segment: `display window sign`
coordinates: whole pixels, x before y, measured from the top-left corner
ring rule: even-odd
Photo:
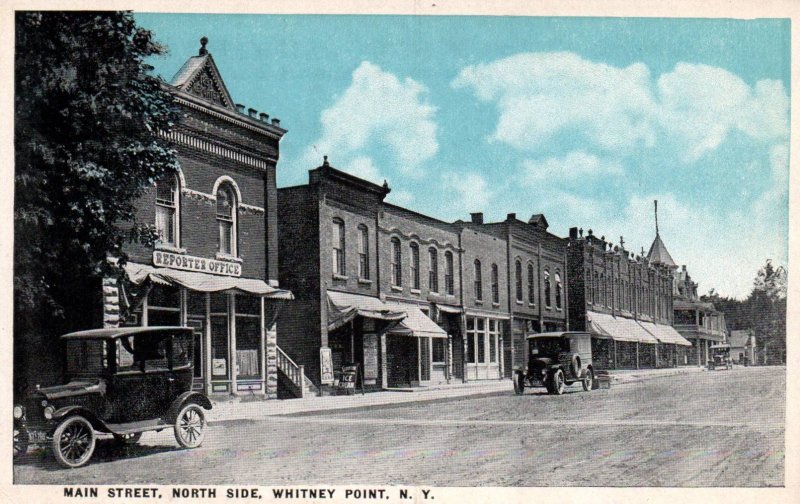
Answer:
[[[220,359],[216,358],[212,360],[212,374],[215,376],[227,376],[227,364],[226,359]]]
[[[193,271],[225,276],[241,277],[241,264],[231,261],[226,261],[192,256],[157,250],[153,252],[153,266],[162,267],[188,271]]]

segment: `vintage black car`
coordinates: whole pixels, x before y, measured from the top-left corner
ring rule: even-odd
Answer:
[[[563,394],[566,386],[581,381],[585,392],[596,388],[591,351],[591,337],[590,333],[572,332],[551,332],[549,333],[534,333],[527,335],[528,360],[526,369],[515,368],[513,376],[514,392],[519,395],[523,393],[526,386],[533,387],[545,387],[549,393],[559,395]]]
[[[718,344],[710,345],[709,349],[711,353],[711,358],[707,363],[707,367],[709,370],[724,369],[728,370],[732,369],[733,365],[732,359],[730,355],[730,345],[725,343]]]
[[[212,406],[207,396],[191,390],[193,371],[193,341],[191,328],[178,327],[136,327],[81,331],[61,336],[66,348],[65,385],[38,388],[14,407],[14,455],[25,453],[30,445],[50,444],[55,457],[62,466],[74,468],[87,464],[93,453],[98,433],[111,434],[120,445],[137,443],[143,432],[173,428],[176,440],[181,447],[194,448],[202,444],[206,422],[204,409],[210,410]]]

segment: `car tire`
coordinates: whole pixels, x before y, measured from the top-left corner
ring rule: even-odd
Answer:
[[[29,445],[29,436],[27,431],[22,425],[18,425],[15,420],[14,427],[13,439],[14,449],[13,456],[16,457],[21,456],[27,453]]]
[[[562,395],[564,391],[565,387],[565,382],[563,370],[559,369],[553,373],[549,382],[550,387],[549,390],[550,393],[556,395]]]
[[[89,421],[82,416],[76,415],[67,418],[58,425],[54,432],[52,442],[52,450],[57,461],[63,466],[69,468],[79,468],[89,461],[95,448],[96,440],[93,427]]]
[[[594,389],[594,378],[592,369],[587,369],[586,374],[582,383],[584,391],[590,391]]]
[[[176,418],[174,428],[174,434],[177,442],[183,448],[195,448],[200,446],[204,438],[206,423],[205,415],[202,408],[196,404],[192,403],[186,405],[181,409]]]
[[[525,385],[525,379],[524,375],[520,372],[515,372],[513,377],[513,381],[514,391],[516,395],[522,395],[524,391]]]
[[[132,433],[128,434],[114,434],[114,439],[117,444],[123,446],[136,445],[142,436],[142,433]]]

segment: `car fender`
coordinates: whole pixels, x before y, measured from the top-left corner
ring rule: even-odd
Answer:
[[[212,409],[212,402],[203,394],[196,391],[187,391],[178,396],[172,403],[167,413],[164,418],[170,423],[174,422],[181,409],[188,403],[195,403],[207,410]]]
[[[54,427],[59,424],[63,420],[70,416],[80,415],[90,422],[90,423],[95,430],[106,433],[111,432],[107,425],[91,411],[79,405],[73,405],[58,409],[53,413],[52,422],[54,423]]]

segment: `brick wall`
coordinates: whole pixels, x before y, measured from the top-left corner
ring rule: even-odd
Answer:
[[[469,223],[461,223],[462,227],[461,232],[462,264],[463,296],[464,308],[469,309],[477,309],[507,314],[509,309],[508,294],[506,286],[508,281],[507,252],[506,240],[500,235],[483,232],[479,227]],[[481,262],[482,284],[482,300],[476,299],[474,285],[475,280],[474,265],[476,259]],[[499,303],[492,302],[492,293],[491,270],[492,264],[496,264],[498,268],[499,292]]]

